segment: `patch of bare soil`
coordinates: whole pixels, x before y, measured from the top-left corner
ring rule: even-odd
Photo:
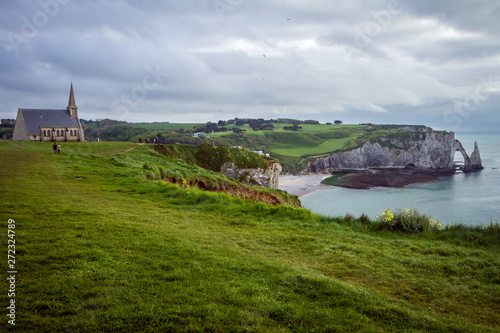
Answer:
[[[275,206],[281,204],[280,200],[272,194],[261,192],[242,186],[230,184],[224,184],[210,185],[201,180],[197,180],[193,181],[190,181],[185,184],[190,187],[200,189],[204,191],[221,192],[225,193],[245,199],[261,202]],[[182,185],[182,179],[177,179],[173,177],[168,177],[163,179],[164,182],[172,183],[173,184]]]

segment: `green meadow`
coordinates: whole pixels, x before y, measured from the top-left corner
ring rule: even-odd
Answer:
[[[249,125],[237,126],[245,131],[243,135],[232,135],[227,132],[216,132],[208,134],[208,137],[224,141],[227,140],[232,144],[255,149],[262,150],[279,160],[283,167],[285,172],[290,172],[295,171],[303,167],[302,162],[312,156],[324,155],[330,153],[342,150],[357,139],[367,132],[370,126],[362,125],[347,125],[301,124],[302,129],[295,131],[284,130],[283,127],[289,125],[278,123],[272,131],[253,131]]]
[[[194,123],[133,123],[127,124],[105,121],[98,129],[95,124],[87,124],[86,137],[93,141],[97,141],[98,136],[103,141],[124,141],[137,142],[146,138],[157,143],[164,143],[201,144],[202,142],[229,147],[238,146],[256,151],[262,151],[279,160],[285,173],[294,173],[304,170],[308,161],[314,158],[326,156],[333,153],[360,147],[367,141],[378,142],[382,145],[387,145],[386,141],[381,139],[388,135],[404,138],[409,133],[400,128],[405,125],[371,124],[362,125],[346,124],[337,125],[315,124],[300,124],[300,129],[295,131],[283,129],[286,125],[291,128],[291,124],[273,123],[274,129],[270,130],[253,130],[249,123],[237,126],[232,124],[226,126],[228,131],[213,131],[202,138],[195,138],[184,131],[208,131],[206,124]],[[240,133],[233,133],[233,129],[245,130]],[[412,125],[413,128],[424,127]]]
[[[301,124],[302,129],[298,131],[289,131],[282,128],[288,124],[274,124],[275,128],[271,131],[254,131],[247,125],[237,127],[246,130],[243,135],[251,137],[256,137],[267,143],[269,151],[275,155],[290,157],[303,157],[324,154],[340,150],[352,140],[362,135],[367,126],[357,125],[323,125]],[[208,135],[210,137],[219,138],[228,134],[224,132],[216,132]]]
[[[332,218],[313,214],[306,209],[283,205],[274,207],[224,194],[204,191],[184,185],[166,184],[156,177],[161,170],[183,177],[233,183],[237,181],[181,160],[169,159],[147,146],[128,142],[62,143],[62,155],[53,154],[51,143],[0,142],[0,201],[2,272],[7,272],[8,219],[15,219],[15,306],[15,327],[8,327],[7,307],[12,298],[8,296],[9,284],[4,277],[1,282],[2,326],[6,331],[35,332],[500,332],[500,237],[497,225],[483,228],[450,227],[413,234],[387,231],[365,217],[348,216]]]
[[[263,149],[276,156],[296,158],[329,153],[343,149],[346,145],[363,134],[369,126],[363,125],[347,125],[301,124],[302,129],[295,132],[282,129],[289,124],[276,123],[273,131],[255,131],[247,124],[240,126],[228,125],[229,128],[237,128],[245,130],[244,135],[247,138],[241,144],[251,145],[253,149]],[[201,124],[191,123],[137,123],[128,125],[138,128],[144,128],[150,130],[167,130],[192,129]],[[232,135],[232,131],[225,132],[215,132],[207,134],[207,137],[217,139],[224,143],[227,137]]]

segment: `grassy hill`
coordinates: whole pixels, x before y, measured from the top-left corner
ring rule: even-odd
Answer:
[[[239,145],[257,150],[263,150],[279,160],[283,167],[285,172],[293,172],[302,168],[300,161],[310,156],[321,155],[341,150],[353,140],[363,135],[367,130],[369,126],[363,125],[323,125],[301,124],[301,129],[298,131],[289,131],[282,128],[288,124],[274,124],[275,128],[271,131],[254,131],[247,125],[234,127],[240,128],[246,131],[242,134],[229,134],[225,132],[217,132],[207,135],[211,138],[234,145]]]
[[[216,145],[233,146],[239,146],[253,150],[263,151],[278,159],[285,173],[290,173],[304,170],[308,159],[312,157],[323,156],[343,150],[359,147],[366,141],[384,143],[379,138],[389,135],[405,135],[404,125],[375,125],[371,124],[359,125],[335,125],[300,123],[300,129],[293,131],[285,129],[290,127],[290,123],[271,123],[272,130],[254,130],[250,124],[227,124],[224,131],[218,131],[221,127],[214,123],[210,123],[216,130],[211,132],[205,124],[136,123],[130,124],[109,120],[105,120],[95,123],[87,123],[86,137],[92,140],[96,140],[98,136],[104,141],[128,141],[135,142],[147,139],[164,144],[191,144],[198,145],[204,142]],[[188,132],[198,132],[202,130],[208,133],[205,138],[192,138]],[[410,126],[418,131],[426,126]],[[234,134],[233,130],[242,131]]]
[[[0,142],[0,180],[3,259],[0,269],[7,272],[7,220],[15,219],[16,261],[16,329],[20,331],[53,332],[68,331],[146,332],[151,331],[176,332],[309,332],[313,331],[414,332],[498,332],[500,328],[500,264],[498,231],[460,228],[409,235],[384,231],[366,219],[329,218],[313,214],[305,209],[250,202],[221,193],[207,192],[181,185],[163,183],[150,175],[154,167],[202,177],[221,177],[217,181],[232,181],[181,160],[166,159],[147,147],[125,142],[63,143],[62,155],[53,155],[50,143]],[[6,324],[7,291],[0,295]],[[4,277],[0,286],[5,292],[10,288]]]

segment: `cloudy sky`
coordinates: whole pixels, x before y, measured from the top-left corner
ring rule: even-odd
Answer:
[[[245,117],[315,119],[324,122],[340,119],[347,123],[373,123],[422,124],[441,129],[459,131],[500,131],[500,0],[344,0],[95,0],[0,0],[0,118],[15,118],[18,108],[63,108],[67,106],[70,83],[73,83],[80,117],[86,119],[112,118],[134,122],[146,121],[203,122]]]

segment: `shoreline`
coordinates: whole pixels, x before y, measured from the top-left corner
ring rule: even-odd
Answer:
[[[327,174],[321,173],[317,173],[297,176],[291,175],[287,175],[279,177],[279,189],[288,192],[289,194],[296,195],[300,198],[314,191],[338,188],[363,189],[369,189],[373,187],[388,187],[399,188],[414,184],[434,181],[447,174],[439,174],[406,170],[400,170],[396,171],[392,170],[368,170],[363,172]],[[320,184],[322,180],[333,176],[337,178],[331,180],[329,184]]]
[[[288,192],[289,194],[296,195],[300,198],[305,195],[318,190],[322,190],[330,188],[335,188],[339,186],[324,185],[319,183],[324,179],[331,176],[331,174],[309,174],[297,176],[291,175],[279,176],[279,185],[278,189]]]

